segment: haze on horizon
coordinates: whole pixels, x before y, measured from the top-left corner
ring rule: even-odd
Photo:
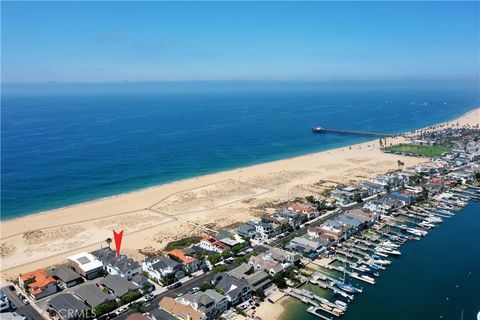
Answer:
[[[208,3],[150,2],[135,3],[127,2],[2,2],[1,83],[42,83],[46,82],[75,83],[136,81],[249,80],[273,81],[386,80],[478,80],[480,71],[480,2],[307,2],[301,3],[279,2],[212,2]]]

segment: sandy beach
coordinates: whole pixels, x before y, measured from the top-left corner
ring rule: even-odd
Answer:
[[[68,256],[80,251],[89,251],[106,245],[105,239],[112,236],[112,229],[125,231],[121,251],[137,259],[143,259],[143,253],[160,251],[167,242],[187,236],[198,235],[224,228],[233,228],[238,224],[273,210],[275,205],[300,197],[321,194],[329,185],[337,183],[351,184],[398,168],[397,160],[403,161],[408,168],[427,159],[386,154],[379,150],[378,138],[368,142],[331,150],[188,179],[117,196],[1,222],[1,279],[12,279],[20,272],[26,272],[38,267],[46,267],[65,262]],[[459,118],[437,126],[474,126],[480,123],[480,109],[475,109]],[[405,138],[387,138],[387,144],[401,143]],[[261,317],[269,320],[269,312]]]

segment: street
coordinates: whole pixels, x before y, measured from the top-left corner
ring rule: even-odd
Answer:
[[[16,306],[18,308],[14,311],[20,315],[24,315],[30,320],[41,320],[44,318],[30,305],[26,305],[16,296],[15,292],[10,290],[9,287],[3,287],[2,289],[5,294],[8,298],[10,302]]]

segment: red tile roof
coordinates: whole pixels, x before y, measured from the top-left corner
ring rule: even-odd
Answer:
[[[36,295],[42,292],[42,288],[46,287],[47,285],[51,283],[55,283],[56,281],[53,277],[49,276],[45,270],[43,269],[37,269],[37,270],[27,273],[19,275],[22,281],[26,281],[33,278],[35,281],[27,285],[30,289],[30,293],[33,295]]]
[[[167,251],[167,254],[171,255],[177,258],[183,262],[186,263],[191,263],[197,260],[193,257],[187,256],[185,254],[182,250],[178,249],[174,249],[174,250]]]

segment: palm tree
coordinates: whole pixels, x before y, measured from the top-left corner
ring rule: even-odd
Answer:
[[[405,163],[400,160],[397,160],[397,163],[399,167],[403,167],[404,164]]]
[[[105,240],[109,247],[109,249],[112,241],[112,239],[111,238],[108,238]]]

